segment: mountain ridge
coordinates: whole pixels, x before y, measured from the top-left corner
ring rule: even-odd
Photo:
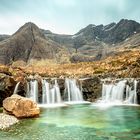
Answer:
[[[80,31],[73,35],[56,34],[51,32],[52,31],[42,29],[38,27],[38,26],[31,22],[26,23],[20,28],[11,36],[5,36],[0,42],[0,63],[7,64],[11,64],[16,61],[22,61],[28,64],[32,60],[47,60],[53,63],[81,62],[85,62],[99,60],[103,59],[111,55],[116,54],[116,47],[117,49],[121,46],[123,48],[131,48],[135,47],[140,46],[140,25],[138,22],[131,20],[123,19],[116,23],[111,23],[107,25],[98,25],[90,24],[86,27],[80,30]]]

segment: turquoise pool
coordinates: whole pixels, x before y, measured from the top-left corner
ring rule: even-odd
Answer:
[[[68,107],[56,108],[52,108],[48,109],[44,108],[41,109],[41,114],[39,118],[29,119],[25,119],[23,120],[18,124],[4,131],[0,131],[0,140],[140,140],[140,107],[138,106],[114,106],[106,108],[102,108],[97,106],[87,105],[72,105]]]

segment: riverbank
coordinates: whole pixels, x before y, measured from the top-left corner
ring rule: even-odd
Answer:
[[[2,113],[0,113],[0,130],[2,130],[8,128],[13,125],[19,122],[19,121],[16,117]]]

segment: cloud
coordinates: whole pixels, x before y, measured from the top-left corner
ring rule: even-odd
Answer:
[[[139,22],[140,22],[140,17],[139,19],[140,11],[140,7],[139,9],[140,1],[140,0],[85,0],[32,0],[11,0],[13,1],[5,0],[0,0],[0,20],[1,18],[0,27],[0,34],[3,33],[13,33],[21,26],[26,22],[31,21],[33,22],[42,28],[49,29],[57,33],[62,33],[73,34],[77,32],[77,31],[91,23],[96,25],[101,24],[107,24],[111,22],[117,22],[121,19],[124,18],[133,19]]]
[[[55,32],[55,27],[57,28],[59,28],[55,26],[53,22],[52,24],[50,20],[50,22],[47,22],[41,19],[41,20],[37,18],[33,17],[25,17],[17,15],[11,15],[7,18],[5,18],[5,16],[0,15],[1,22],[0,23],[0,29],[1,33],[0,34],[10,34],[10,35],[17,31],[19,28],[27,22],[31,22],[29,21],[36,23],[38,27],[42,28],[43,29],[50,29],[50,30]]]

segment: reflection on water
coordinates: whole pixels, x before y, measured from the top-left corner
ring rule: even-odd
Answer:
[[[18,124],[5,131],[0,131],[0,139],[5,140],[60,140],[110,140],[116,139],[120,140],[123,139],[125,140],[140,139],[140,107],[136,106],[114,106],[107,108],[100,108],[95,106],[85,105],[72,105],[74,106],[60,108],[46,109],[42,109],[40,118],[24,120],[19,123],[21,124]]]

